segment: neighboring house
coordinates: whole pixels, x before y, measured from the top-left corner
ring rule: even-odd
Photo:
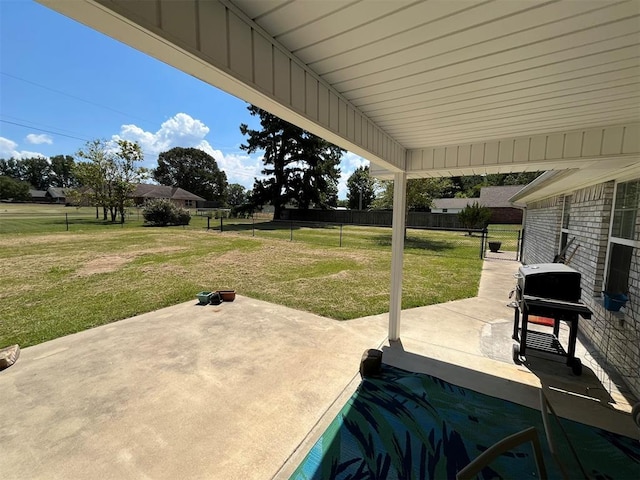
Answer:
[[[479,204],[483,205],[491,209],[492,213],[490,220],[490,224],[522,224],[523,212],[521,208],[516,207],[510,202],[510,198],[524,188],[524,185],[514,185],[512,186],[496,186],[482,187],[480,193]]]
[[[626,173],[608,172],[619,177],[608,181],[592,180],[590,184],[571,183],[565,172],[557,171],[547,172],[512,197],[512,201],[526,206],[524,228],[525,230],[522,263],[530,264],[551,262],[568,246],[564,252],[565,262],[581,273],[581,300],[594,312],[591,320],[580,321],[579,329],[591,342],[605,361],[617,370],[635,396],[640,397],[640,176],[637,169]],[[621,313],[605,310],[603,295],[604,291],[612,293],[625,293],[629,298]]]
[[[42,190],[30,189],[29,188],[29,193],[31,196],[31,201],[37,203],[46,203],[49,201],[47,197],[47,192]]]
[[[438,199],[434,199],[432,205],[431,212],[439,214],[444,213],[459,213],[466,207],[474,202],[480,200],[477,198],[440,198]]]
[[[68,189],[57,187],[49,187],[46,192],[46,196],[50,202],[60,204],[66,204],[67,191]]]
[[[142,205],[146,200],[157,199],[169,199],[179,207],[190,208],[195,208],[198,202],[204,202],[205,199],[181,188],[168,186],[148,184],[137,184],[134,191],[131,196],[133,198],[136,205]]]
[[[434,199],[431,212],[436,214],[449,213],[459,213],[468,205],[472,205],[475,201],[480,205],[491,209],[492,215],[489,221],[492,224],[521,224],[522,220],[522,209],[514,206],[509,199],[525,187],[522,185],[516,185],[514,186],[495,186],[481,187],[480,198],[446,198]]]

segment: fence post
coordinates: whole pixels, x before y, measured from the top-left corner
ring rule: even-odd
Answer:
[[[340,242],[339,246],[342,247],[342,242],[343,228],[343,224],[340,224]]]
[[[255,218],[253,214],[252,215],[252,236],[256,237],[255,236]]]
[[[525,236],[525,229],[523,228],[519,234],[518,256],[517,260],[521,261],[523,257],[524,238]]]
[[[221,214],[220,221],[220,231],[222,234],[223,230],[223,218]]]
[[[480,259],[484,259],[484,253],[486,246],[486,242],[488,235],[488,229],[485,227],[482,231],[482,233],[480,245]]]
[[[208,216],[207,217],[207,232],[210,228],[210,218],[212,217]]]
[[[69,230],[68,213],[65,212],[65,217],[66,231],[70,231]]]
[[[290,241],[294,240],[293,239],[293,223],[291,220],[290,225]]]

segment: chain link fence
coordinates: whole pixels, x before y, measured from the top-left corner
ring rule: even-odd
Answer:
[[[272,221],[252,218],[246,219],[220,218],[210,224],[210,228],[222,232],[233,232],[258,237],[277,238],[283,240],[296,241],[327,246],[358,248],[391,247],[392,235],[392,226],[365,225],[319,222],[297,221]],[[484,233],[480,230],[441,229],[418,227],[407,227],[405,238],[405,249],[424,250],[436,255],[450,255],[458,257],[482,258],[484,246]]]
[[[246,218],[228,218],[224,212],[193,212],[189,225],[168,228],[204,230],[211,232],[227,233],[231,232],[242,235],[308,243],[317,245],[356,248],[380,248],[391,247],[392,229],[390,225],[356,225],[349,223],[339,223],[284,220],[274,221],[271,215],[256,215]],[[405,250],[424,251],[436,255],[449,255],[459,257],[519,260],[522,241],[522,231],[516,227],[509,229],[503,226],[495,226],[485,230],[421,227],[406,227]],[[45,212],[12,212],[0,210],[0,234],[25,233],[79,232],[97,230],[143,228],[144,222],[141,209],[135,208],[129,209],[124,223],[103,220],[102,211],[97,211],[87,208],[53,213]]]
[[[506,226],[496,226],[487,228],[486,235],[486,239],[484,253],[484,258],[496,260],[505,260],[518,261],[521,257],[521,253],[523,237],[523,231],[519,228],[515,228],[507,229]]]

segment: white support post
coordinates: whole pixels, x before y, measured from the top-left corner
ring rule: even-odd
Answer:
[[[406,183],[407,179],[406,172],[394,173],[394,184],[392,240],[391,281],[390,309],[389,314],[389,331],[388,336],[390,341],[397,341],[400,337],[400,323],[402,296],[403,262],[403,257],[405,230]]]

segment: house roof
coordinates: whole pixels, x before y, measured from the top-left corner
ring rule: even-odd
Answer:
[[[492,208],[515,207],[510,201],[510,198],[522,190],[526,186],[522,185],[515,185],[513,186],[493,186],[481,187],[480,198],[442,198],[433,200],[433,208],[441,209],[445,208],[450,209],[462,209],[469,205],[477,202],[482,206]]]
[[[479,199],[475,198],[440,198],[433,200],[433,208],[440,209],[464,209],[468,205]]]
[[[132,196],[136,198],[166,198],[174,200],[184,200],[205,201],[205,199],[181,188],[169,186],[148,184],[137,184],[133,193]]]
[[[46,192],[47,194],[53,198],[65,198],[67,194],[67,189],[59,187],[49,187]]]
[[[47,192],[45,191],[33,189],[29,189],[29,192],[32,198],[45,198]]]
[[[479,203],[487,207],[499,208],[500,207],[513,207],[509,199],[525,187],[524,185],[514,185],[512,186],[490,186],[481,188]]]

